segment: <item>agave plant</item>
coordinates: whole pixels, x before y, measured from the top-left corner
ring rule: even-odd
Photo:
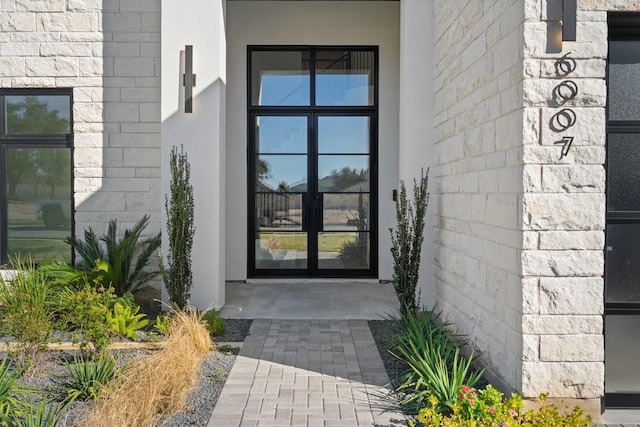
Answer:
[[[110,221],[107,233],[99,238],[91,228],[85,231],[83,240],[73,237],[69,237],[65,240],[83,258],[79,266],[83,270],[93,272],[100,272],[96,276],[101,285],[114,288],[117,295],[121,296],[128,292],[135,292],[141,290],[152,279],[159,274],[157,270],[149,270],[148,266],[151,258],[159,249],[161,242],[161,233],[141,240],[141,236],[149,223],[149,216],[145,215],[133,228],[125,230],[123,237],[118,240],[117,233],[117,220]]]

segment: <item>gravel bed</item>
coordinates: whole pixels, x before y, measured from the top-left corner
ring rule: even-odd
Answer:
[[[403,362],[391,354],[389,351],[391,349],[394,336],[393,328],[394,322],[390,320],[369,320],[368,324],[381,357],[386,371],[392,383],[396,379],[402,375],[407,369],[407,365]]]
[[[252,323],[252,319],[228,319],[224,318],[223,321],[225,325],[225,333],[222,335],[214,338],[214,342],[243,342],[246,337],[249,333],[249,330]]]

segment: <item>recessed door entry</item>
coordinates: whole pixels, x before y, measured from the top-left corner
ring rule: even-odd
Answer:
[[[344,277],[362,276],[373,277],[377,276],[376,189],[376,125],[377,113],[373,95],[375,54],[373,50],[359,50],[314,48],[270,51],[256,48],[249,51],[251,72],[249,118],[249,275],[254,277],[267,276]]]

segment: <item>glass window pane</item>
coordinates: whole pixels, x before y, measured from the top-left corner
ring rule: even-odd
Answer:
[[[320,155],[318,158],[318,187],[320,192],[369,192],[369,156],[363,155],[346,156],[334,155]]]
[[[307,153],[307,138],[308,134],[307,121],[307,117],[265,116],[261,116],[257,118],[256,127],[256,149],[258,153]]]
[[[369,233],[365,232],[335,233],[327,233],[323,232],[318,234],[318,267],[321,269],[368,269],[370,256],[370,242]]]
[[[610,120],[640,120],[640,87],[637,83],[640,79],[640,41],[610,41],[609,46],[609,79],[608,83],[609,93],[608,102]]]
[[[606,315],[605,320],[605,378],[605,393],[640,393],[640,371],[638,368],[638,354],[640,354],[640,342],[637,338],[640,327],[640,316],[634,315]]]
[[[269,192],[273,191],[284,192],[305,192],[307,189],[307,155],[259,155],[257,162],[257,185],[256,190],[262,192]]]
[[[70,98],[68,95],[54,95],[40,96],[31,95],[27,96],[5,96],[6,106],[6,130],[7,134],[17,135],[38,134],[66,134],[70,133],[70,119],[71,115]]]
[[[640,302],[640,262],[637,262],[637,255],[640,251],[640,225],[628,224],[608,224],[606,234],[606,302]]]
[[[338,153],[369,154],[369,144],[370,130],[369,117],[330,116],[323,116],[318,118],[318,149],[319,153]]]
[[[256,196],[256,224],[260,230],[280,230],[282,229],[302,231],[302,195],[283,192],[274,192],[270,193],[258,193]]]
[[[64,241],[71,233],[71,169],[70,148],[40,148],[22,149],[8,148],[7,155],[8,220],[7,222],[8,252],[9,257],[19,256],[23,259],[31,258],[34,262],[57,260],[71,261],[71,248]]]
[[[369,229],[369,214],[370,210],[369,203],[369,194],[365,193],[353,194],[323,194],[323,230],[327,231],[334,230],[341,230],[360,231]]]
[[[252,91],[252,105],[259,106],[310,106],[310,95],[309,52],[303,51],[253,51],[251,55],[252,79],[251,83]]]
[[[316,104],[320,106],[366,106],[373,105],[374,99],[374,54],[370,51],[341,51],[317,51],[316,56]]]
[[[624,133],[610,133],[607,146],[607,173],[608,211],[640,211],[640,134]]]
[[[267,232],[265,233],[258,233],[256,239],[256,268],[261,269],[302,269],[307,268],[308,249],[307,234],[303,233],[279,232]]]

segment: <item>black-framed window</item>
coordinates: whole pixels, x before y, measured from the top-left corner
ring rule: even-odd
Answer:
[[[0,260],[5,266],[12,257],[37,263],[56,260],[72,261],[72,250],[63,240],[72,235],[73,209],[73,179],[72,156],[73,142],[72,91],[68,89],[0,89]]]
[[[607,157],[606,161],[607,179],[605,273],[605,314],[604,318],[605,338],[605,407],[640,407],[640,376],[637,372],[635,359],[631,356],[639,351],[637,336],[640,326],[640,247],[638,241],[640,234],[640,41],[640,13],[609,13],[609,51],[607,67]]]
[[[378,48],[374,46],[248,46],[247,94],[249,149],[248,186],[248,273],[250,277],[273,276],[345,277],[377,277],[377,204]]]

